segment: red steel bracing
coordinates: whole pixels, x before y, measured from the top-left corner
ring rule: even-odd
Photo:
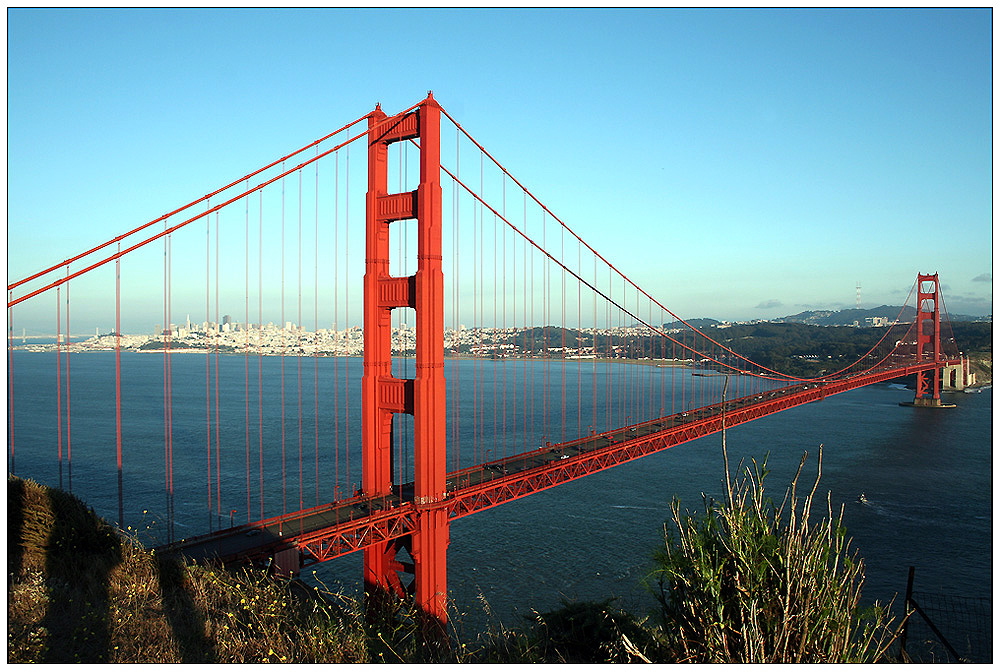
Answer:
[[[448,516],[442,505],[445,495],[445,393],[443,344],[444,304],[441,229],[440,144],[440,108],[430,93],[414,113],[402,113],[389,120],[379,106],[369,117],[369,185],[366,200],[366,268],[364,284],[364,368],[362,380],[362,490],[367,497],[384,497],[393,494],[393,414],[402,413],[414,415],[414,505],[417,510],[417,529],[410,534],[409,549],[413,559],[417,605],[443,624],[446,620],[446,553],[448,541]],[[392,376],[391,309],[413,307],[416,317],[416,377],[410,381]],[[367,547],[364,556],[364,579],[367,587],[401,594],[403,588],[398,574],[405,566],[395,558],[405,544],[396,540]],[[416,192],[388,194],[387,175],[387,148],[390,143],[420,138],[420,181]],[[389,222],[408,219],[417,219],[417,268],[414,276],[393,278],[389,272]]]
[[[484,471],[479,465],[447,474],[449,492],[440,509],[450,521],[691,441],[762,417],[857,388],[932,369],[959,360],[944,360],[882,370],[835,383],[799,384],[725,402],[725,417],[721,403],[549,446],[494,462],[496,470]],[[308,566],[363,549],[403,548],[405,538],[418,534],[421,506],[395,497],[360,497],[335,504],[353,512],[350,516],[334,515],[331,504],[188,540],[173,548],[184,548],[193,557],[212,556],[225,561],[254,560],[266,561],[280,548],[298,548],[302,553],[302,565]],[[396,572],[405,566],[393,554],[385,560]],[[392,589],[402,586],[397,574],[383,584]],[[303,533],[278,535],[277,530],[307,528]],[[320,522],[303,526],[303,519],[316,519]]]

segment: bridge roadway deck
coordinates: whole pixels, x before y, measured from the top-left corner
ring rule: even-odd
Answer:
[[[821,400],[827,396],[949,364],[939,362],[881,370],[843,380],[799,384],[737,399],[692,410],[559,444],[543,445],[539,449],[448,473],[445,500],[425,507],[446,507],[452,520],[712,433],[802,404]],[[215,559],[228,563],[243,561],[266,561],[283,553],[296,553],[295,567],[317,563],[378,543],[405,536],[415,529],[420,507],[413,502],[413,483],[406,484],[388,497],[359,496],[249,524],[235,526],[161,547],[160,552],[178,552],[196,561]]]

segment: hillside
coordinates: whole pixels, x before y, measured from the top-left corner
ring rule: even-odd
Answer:
[[[789,589],[709,590],[704,581],[729,583],[749,580],[729,571],[733,560],[712,551],[722,563],[707,577],[688,574],[688,554],[670,543],[657,552],[663,575],[659,588],[691,580],[698,586],[653,619],[637,618],[604,602],[565,603],[562,608],[526,619],[517,630],[491,626],[472,641],[455,636],[462,623],[450,622],[450,641],[422,638],[418,613],[403,603],[386,602],[382,611],[366,610],[357,601],[273,578],[260,570],[196,566],[146,550],[131,537],[123,537],[69,493],[8,477],[8,663],[84,663],[367,663],[382,662],[577,663],[713,661],[718,662],[822,662],[882,659],[894,636],[881,613],[855,620],[863,571],[860,559],[841,573],[811,567],[774,574],[778,582],[789,573],[795,581]],[[693,547],[700,553],[719,541],[726,548],[758,548],[750,561],[775,567],[819,560],[825,568],[829,554],[842,555],[848,548],[821,535],[830,527],[820,524],[817,537],[805,525],[784,527],[755,489],[757,523],[737,543],[717,536],[728,526],[690,520],[682,529],[709,526]],[[761,630],[740,628],[743,595],[769,595],[770,604],[752,618],[779,619]],[[810,589],[822,585],[810,600],[778,604],[798,583],[796,577],[804,577]],[[747,518],[743,504],[747,482],[742,477],[735,482],[737,507],[712,513]],[[715,627],[731,634],[732,648],[704,635]],[[751,646],[741,646],[737,636],[754,638]],[[724,614],[724,622],[704,618],[705,614]],[[777,637],[786,645],[775,647],[770,638]],[[753,573],[752,581],[773,579]],[[709,609],[703,599],[715,600]]]
[[[875,308],[867,309],[846,309],[834,311],[821,310],[807,311],[773,320],[771,322],[798,323],[819,326],[850,326],[856,323],[862,326],[866,325],[866,319],[882,318],[890,323],[896,320],[898,315],[901,321],[909,322],[914,319],[916,312],[915,308],[906,305],[900,313],[900,307],[883,305]]]
[[[379,658],[348,611],[296,596],[290,584],[274,581],[262,573],[248,570],[230,574],[217,568],[190,566],[144,549],[131,538],[122,537],[71,494],[15,478],[8,478],[8,662],[158,663],[179,662],[368,662]]]
[[[389,602],[381,613],[368,612],[354,599],[310,589],[300,583],[278,580],[257,569],[226,570],[218,567],[192,565],[145,550],[134,538],[122,536],[71,494],[14,477],[8,479],[8,663],[252,663],[275,662],[316,663],[441,662],[631,662],[643,657],[630,641],[648,642],[649,636],[636,619],[603,603],[576,603],[537,618],[516,632],[497,627],[461,644],[453,635],[452,646],[428,645],[419,635],[418,620],[411,606]],[[625,632],[631,636],[628,648],[622,643]]]

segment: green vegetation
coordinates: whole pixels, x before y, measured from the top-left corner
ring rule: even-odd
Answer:
[[[138,347],[138,351],[150,351],[159,352],[166,349],[171,350],[184,350],[197,349],[205,352],[206,348],[203,344],[182,340],[172,340],[168,341],[158,340],[150,340]],[[228,344],[213,344],[210,349],[211,352],[228,353],[232,353],[236,352],[236,348],[232,345]]]
[[[735,325],[722,329],[713,329],[706,331],[709,336],[736,352],[765,367],[793,375],[812,377],[834,372],[848,366],[869,351],[885,333],[884,328],[846,327],[826,327],[789,323],[764,323],[751,325]],[[888,337],[894,341],[905,333],[907,325]]]
[[[810,494],[800,499],[795,490],[805,458],[779,507],[765,495],[766,462],[749,467],[733,483],[727,483],[728,502],[707,501],[701,515],[682,514],[676,499],[672,507],[674,531],[668,531],[665,549],[658,554],[654,593],[660,605],[659,621],[672,660],[691,662],[744,662],[767,663],[820,662],[870,662],[882,659],[895,637],[887,611],[878,605],[862,610],[859,601],[864,577],[862,560],[849,552],[849,541],[841,524],[843,510],[835,516],[827,496],[827,517],[817,522],[812,519],[813,502],[819,482],[819,472]]]
[[[121,536],[71,494],[12,477],[8,478],[8,662],[493,662],[792,662],[880,660],[893,638],[883,609],[860,610],[858,602],[863,573],[862,561],[851,555],[838,515],[814,524],[810,516],[816,485],[806,498],[796,498],[794,481],[779,508],[764,496],[765,467],[755,468],[729,486],[728,502],[708,503],[702,516],[682,515],[676,501],[673,508],[674,531],[668,532],[649,582],[661,608],[649,618],[639,618],[604,602],[569,603],[554,611],[537,615],[515,630],[493,625],[471,642],[453,636],[447,647],[422,638],[419,615],[405,602],[388,603],[377,613],[367,612],[360,602],[272,577],[262,570],[193,565],[143,549],[132,536]]]
[[[721,326],[705,322],[700,328],[707,337],[767,368],[797,376],[815,377],[841,370],[863,356],[885,336],[887,329],[880,327],[823,326],[798,323],[762,323]],[[512,340],[517,352],[544,357],[561,357],[563,349],[571,350],[584,349],[600,358],[621,359],[686,359],[692,356],[690,351],[665,339],[623,333],[594,335],[585,331],[550,326],[525,329],[517,333]],[[991,370],[992,325],[988,322],[954,322],[944,327],[942,338],[948,339],[952,334],[963,352],[971,355],[972,361],[984,364],[977,370],[983,383],[983,371],[989,377]],[[895,326],[886,338],[891,344],[904,337],[911,326],[907,323]],[[693,342],[691,333],[674,336],[691,347],[702,347],[703,339],[699,336]],[[456,349],[455,353],[470,353],[471,346],[465,345]]]

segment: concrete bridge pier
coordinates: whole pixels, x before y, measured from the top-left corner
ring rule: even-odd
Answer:
[[[960,364],[952,365],[943,367],[941,385],[943,391],[962,391],[967,387],[976,384],[976,374],[970,371],[969,357],[963,357]]]
[[[925,408],[953,408],[957,406],[955,404],[943,403],[939,397],[917,397],[911,402],[900,402],[900,406],[905,406]]]

